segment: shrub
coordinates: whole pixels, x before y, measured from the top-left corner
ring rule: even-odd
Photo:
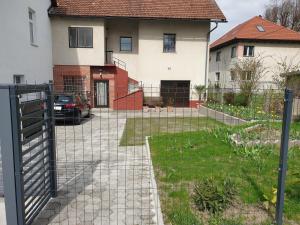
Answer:
[[[225,102],[225,104],[230,105],[228,104],[233,105],[234,103],[235,97],[235,93],[233,92],[227,92],[229,93],[225,93],[223,97]]]
[[[241,94],[237,94],[235,97],[234,101],[234,105],[239,106],[243,106],[245,107],[249,105],[249,99],[245,94],[239,93]]]
[[[208,211],[214,214],[221,212],[228,208],[232,203],[237,193],[237,189],[235,184],[229,179],[224,179],[221,183],[217,183],[214,178],[209,178],[198,182],[194,188],[194,192],[193,199],[196,206],[198,210],[203,211]]]

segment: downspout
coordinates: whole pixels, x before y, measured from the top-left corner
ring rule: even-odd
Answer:
[[[206,54],[205,72],[205,86],[207,90],[208,87],[208,62],[209,64],[208,60],[209,50],[210,34],[215,30],[218,28],[218,22],[215,21],[214,24],[215,22],[215,27],[208,32],[207,35],[207,39]]]

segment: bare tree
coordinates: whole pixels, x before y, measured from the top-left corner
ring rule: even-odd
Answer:
[[[273,69],[272,71],[273,75],[272,77],[274,82],[279,89],[281,89],[285,87],[286,85],[285,81],[285,77],[282,76],[282,74],[298,71],[300,70],[300,61],[294,61],[299,58],[299,54],[298,54],[288,60],[288,58],[286,57],[282,57],[278,59],[274,59],[276,63],[276,65]]]
[[[266,75],[267,71],[267,67],[265,67],[263,61],[264,61],[264,57],[258,56],[257,57],[245,58],[240,59],[233,65],[232,70],[234,72],[236,81],[238,84],[242,94],[245,96],[247,104],[248,103],[249,103],[251,99],[251,98],[257,89],[259,88],[260,80]]]
[[[279,24],[285,27],[289,28],[298,32],[300,31],[300,0],[270,0],[270,3],[266,6],[265,13],[265,17],[266,19]]]

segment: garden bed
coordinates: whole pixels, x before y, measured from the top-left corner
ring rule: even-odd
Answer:
[[[250,107],[239,106],[229,105],[217,103],[207,103],[206,106],[211,109],[228,114],[229,115],[243,119],[248,121],[259,120],[279,120],[281,119],[281,115],[276,114],[275,112],[271,113],[268,113],[263,110],[262,106],[248,106]]]

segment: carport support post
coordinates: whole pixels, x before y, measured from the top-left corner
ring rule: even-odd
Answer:
[[[54,111],[53,113],[54,108],[53,89],[53,85],[51,81],[46,92],[47,97],[46,95],[47,102],[46,100],[47,108],[48,128],[50,128],[49,133],[49,146],[50,172],[51,190],[51,194],[52,198],[57,197],[57,180],[56,159],[56,155],[55,134],[55,126]]]
[[[280,155],[279,169],[278,180],[277,201],[276,206],[276,224],[278,225],[282,225],[283,223],[283,215],[284,201],[285,185],[287,166],[288,151],[289,139],[289,134],[292,114],[293,98],[293,92],[290,90],[286,89],[285,92],[285,98],[283,119],[282,130],[281,142]]]
[[[20,171],[21,166],[20,155],[20,130],[18,126],[19,113],[17,109],[18,107],[18,100],[16,94],[15,86],[0,86],[0,100],[1,104],[0,111],[0,142],[2,157],[3,176],[4,192],[7,225],[24,225],[23,195],[21,186],[22,180],[21,175],[22,171]]]

